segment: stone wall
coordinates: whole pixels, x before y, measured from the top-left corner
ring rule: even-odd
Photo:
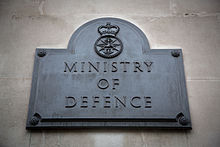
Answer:
[[[110,146],[123,147],[155,147],[159,146],[172,147],[182,146],[183,147],[210,147],[208,146],[216,147],[220,146],[220,45],[220,0],[110,0],[64,0],[0,0],[0,147],[85,147],[106,147]],[[151,48],[182,48],[183,51],[189,101],[193,129],[189,131],[168,130],[128,129],[104,129],[52,130],[36,131],[30,132],[25,129],[31,84],[35,47],[46,47],[63,48],[67,46],[70,37],[74,31],[81,25],[90,20],[106,16],[117,17],[127,20],[135,24],[144,31],[149,40]]]

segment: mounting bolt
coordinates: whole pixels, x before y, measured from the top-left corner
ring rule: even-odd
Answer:
[[[38,53],[39,58],[40,57],[44,57],[46,55],[46,51],[44,50],[40,50]]]
[[[171,53],[173,57],[179,57],[180,56],[180,52],[177,50],[173,50]]]
[[[39,123],[39,118],[35,116],[33,116],[29,122],[30,122],[30,124],[35,126],[36,125]]]
[[[182,125],[187,125],[188,124],[188,120],[183,116],[182,115],[179,119],[179,123]]]

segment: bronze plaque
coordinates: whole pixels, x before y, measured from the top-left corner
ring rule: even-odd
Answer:
[[[27,129],[46,128],[74,128],[78,127],[82,128],[95,127],[143,127],[166,128],[176,128],[191,129],[191,125],[186,86],[184,71],[182,49],[150,49],[147,38],[141,30],[129,22],[120,19],[112,18],[101,18],[89,22],[83,25],[74,33],[70,39],[67,49],[59,49],[37,48],[36,50],[31,92],[27,124]]]

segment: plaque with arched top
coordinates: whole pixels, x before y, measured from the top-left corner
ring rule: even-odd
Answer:
[[[28,115],[26,129],[47,128],[80,128],[103,127],[130,127],[176,128],[191,129],[191,124],[184,71],[182,49],[150,49],[148,41],[145,35],[138,27],[131,23],[121,19],[115,18],[99,18],[86,23],[76,30],[70,39],[67,49],[37,48],[36,50]]]

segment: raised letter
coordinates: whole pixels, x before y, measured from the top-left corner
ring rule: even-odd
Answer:
[[[104,72],[107,72],[106,67],[107,69],[107,62],[104,62]]]
[[[150,72],[151,72],[151,66],[153,62],[149,61],[147,61],[143,63],[147,66],[147,71]]]
[[[151,97],[144,97],[145,99],[145,108],[151,108],[152,107],[151,104]]]
[[[81,72],[84,72],[84,68],[85,62],[81,62]]]
[[[133,62],[134,64],[134,72],[137,72],[137,68],[140,72],[144,72],[142,71],[144,70],[140,69],[141,66],[139,62]]]
[[[117,62],[113,62],[112,65],[112,72],[117,72],[118,69],[117,68],[115,65],[117,65]]]
[[[74,97],[68,96],[66,96],[66,104],[65,108],[73,108],[77,103]],[[70,102],[71,104],[72,105],[69,104]],[[72,100],[71,102],[69,101]]]
[[[75,64],[76,66],[77,62],[73,63],[72,63],[71,67],[69,67],[67,62],[63,62],[65,63],[65,67],[64,72],[68,72],[67,71],[68,68],[69,72],[73,72],[72,71],[74,67],[74,72],[77,72]]]
[[[113,83],[113,88],[111,89],[116,89],[115,86],[115,85],[119,85],[119,79],[112,79]]]
[[[140,100],[142,98],[138,97],[133,97],[130,102],[131,106],[133,106],[135,108],[140,108],[142,106],[140,105],[134,105],[133,103],[134,99],[139,99]]]
[[[96,108],[96,107],[95,103],[99,103],[99,97],[95,96],[93,98],[93,106],[91,107],[95,108]]]
[[[121,103],[125,108],[126,106],[126,96],[123,96],[123,103],[122,100],[121,101],[118,97],[115,96],[115,98],[116,108],[120,107],[118,106],[118,102]]]
[[[109,83],[108,82],[106,79],[100,79],[98,83],[97,82],[97,86],[101,89],[107,89],[109,87]]]
[[[123,64],[123,72],[127,72],[126,64],[130,64],[130,62],[120,62],[120,64]]]
[[[88,97],[84,96],[81,97],[82,99],[81,107],[83,108],[87,108],[88,106]]]
[[[91,67],[93,67],[98,73],[99,71],[99,62],[95,62],[97,63],[96,66],[96,68],[91,62],[87,62],[89,63],[89,72],[91,72]]]
[[[108,105],[108,104],[112,103],[111,102],[109,99],[111,98],[107,96],[108,97],[104,97],[104,108],[110,108],[112,106]]]

